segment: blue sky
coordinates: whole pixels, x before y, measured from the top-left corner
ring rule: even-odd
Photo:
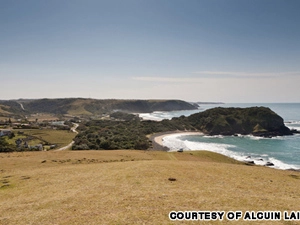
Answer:
[[[103,99],[108,98],[135,99],[181,99],[189,101],[258,102],[299,102],[300,96],[299,86],[300,82],[300,1],[294,0],[172,0],[74,0],[70,1],[42,0],[0,0],[0,76],[1,82],[0,99],[86,97]]]

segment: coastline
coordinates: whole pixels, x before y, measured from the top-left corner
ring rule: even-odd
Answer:
[[[203,135],[203,133],[202,132],[194,131],[196,132],[190,131],[168,131],[170,132],[166,132],[156,133],[150,136],[149,139],[151,140],[152,144],[152,148],[150,148],[150,150],[163,151],[168,151],[171,150],[167,147],[163,145],[163,138],[167,136],[176,134],[183,135]]]
[[[178,131],[173,131],[157,133],[153,134],[149,137],[152,143],[152,148],[148,149],[154,151],[164,151],[169,152],[170,150],[169,148],[163,145],[163,141],[165,137],[173,135],[200,135],[204,135],[204,133],[203,132],[195,131],[180,131],[176,130]],[[257,160],[255,160],[248,156],[242,159],[242,158],[231,157],[228,155],[213,151],[210,151],[220,154],[225,155],[223,156],[229,157],[243,163],[245,163],[248,165],[253,165],[267,167],[278,170],[283,170],[296,172],[300,172],[300,169],[292,167],[288,168],[284,168],[278,167],[277,163],[273,161],[261,161],[261,159]],[[200,149],[203,150],[205,149]]]

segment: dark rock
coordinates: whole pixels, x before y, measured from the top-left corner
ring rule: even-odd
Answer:
[[[176,181],[178,179],[174,178],[168,178],[169,181]]]
[[[268,162],[264,165],[267,166],[274,166],[274,164],[270,162]]]
[[[300,132],[300,131],[295,129],[291,129],[291,132],[294,134],[299,134]]]

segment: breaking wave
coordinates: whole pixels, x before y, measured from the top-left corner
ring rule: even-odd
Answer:
[[[251,135],[235,137],[225,137],[221,135],[215,136],[193,135],[187,136],[183,134],[174,134],[163,137],[163,145],[169,148],[171,152],[176,151],[183,149],[183,151],[194,150],[206,150],[221,154],[230,157],[239,161],[248,162],[252,162],[257,165],[265,166],[268,162],[273,164],[272,168],[281,169],[285,170],[288,169],[300,169],[300,165],[296,165],[284,162],[276,157],[272,156],[272,152],[269,153],[256,151],[257,152],[246,149],[239,150],[238,146],[240,141],[246,142],[250,146],[254,143],[261,141],[269,141],[268,143],[273,143],[269,140],[264,140],[264,138],[251,136]],[[274,138],[275,141],[281,139]],[[223,139],[221,143],[217,141]],[[230,144],[225,142],[232,142]]]

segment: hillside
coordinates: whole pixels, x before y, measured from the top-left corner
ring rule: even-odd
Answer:
[[[5,100],[0,100],[0,115],[3,116],[18,115],[22,115],[24,112],[21,107],[19,103],[17,101],[13,100],[3,101]]]
[[[210,109],[200,113],[194,114],[188,117],[189,124],[198,130],[210,135],[228,135],[241,134],[245,135],[250,134],[257,136],[272,136],[291,135],[292,133],[284,124],[284,122],[282,118],[274,112],[268,108],[264,107],[236,108],[224,108],[219,107]]]
[[[197,107],[187,102],[180,100],[123,100],[111,99],[101,100],[95,99],[73,98],[64,98],[62,99],[46,99],[26,100],[22,99],[18,100],[0,101],[0,114],[7,115],[21,115],[35,113],[69,114],[74,115],[87,115],[100,114],[110,112],[117,110],[133,113],[149,113],[155,111],[189,110],[196,109]]]
[[[300,177],[298,172],[277,170],[258,166],[248,166],[218,154],[202,151],[175,153],[148,151],[77,151],[12,153],[0,154],[0,224],[13,225],[42,224],[46,225],[55,224],[65,225],[70,224],[233,224],[298,224],[300,221],[263,221],[259,222],[242,220],[236,221],[190,221],[174,222],[170,221],[168,216],[171,211],[204,211],[216,210],[221,211],[266,211],[271,210],[286,211],[297,210],[299,206],[299,181]],[[169,178],[176,178],[171,182]]]

